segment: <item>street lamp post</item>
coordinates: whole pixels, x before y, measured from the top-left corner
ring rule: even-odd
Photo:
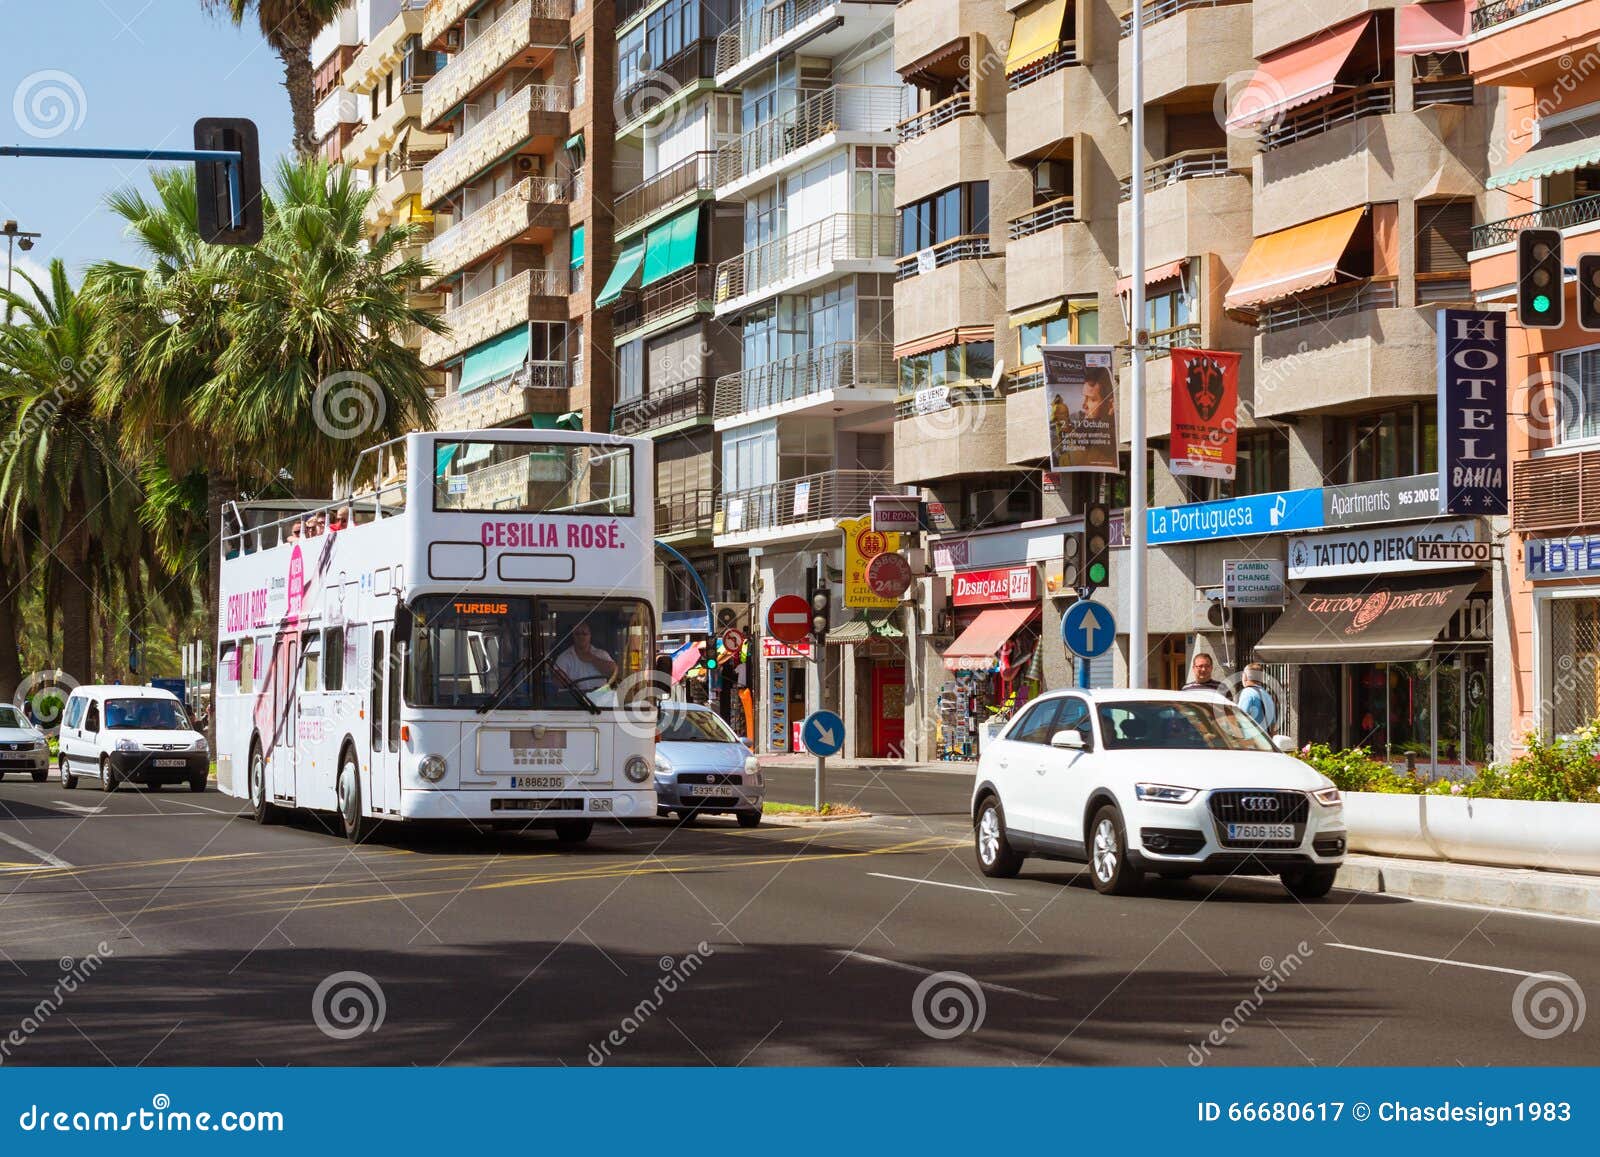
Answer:
[[[1144,159],[1145,117],[1143,83],[1143,0],[1133,0],[1131,77],[1132,98],[1132,194],[1130,212],[1132,259],[1130,305],[1130,325],[1132,332],[1132,357],[1130,382],[1131,452],[1127,540],[1129,544],[1129,645],[1128,686],[1133,689],[1147,686],[1148,639],[1147,622],[1147,441],[1145,359],[1147,335],[1145,324],[1145,187]]]
[[[15,248],[19,247],[25,252],[32,248],[34,240],[43,234],[36,232],[21,231],[16,220],[6,220],[0,228],[8,243],[8,253],[6,291],[9,295],[12,291]]]

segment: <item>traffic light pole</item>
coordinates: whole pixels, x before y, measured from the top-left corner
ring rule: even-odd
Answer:
[[[142,149],[45,146],[0,146],[0,157],[31,157],[208,163],[222,163],[227,166],[230,198],[231,224],[234,229],[243,228],[243,208],[241,170],[244,160],[242,152],[223,150],[146,150]]]
[[[1132,251],[1130,318],[1133,341],[1129,404],[1132,411],[1130,430],[1131,448],[1128,535],[1130,563],[1128,687],[1141,689],[1147,685],[1148,638],[1147,633],[1146,515],[1147,493],[1147,443],[1145,363],[1145,132],[1143,0],[1133,0],[1130,80],[1132,89],[1131,138],[1133,179],[1130,212]]]
[[[814,653],[812,668],[813,682],[813,711],[824,710],[824,667],[826,639],[824,634],[812,633],[812,645]],[[820,815],[823,809],[826,786],[826,757],[817,754],[815,758],[814,791],[814,809]],[[826,554],[819,551],[816,555],[816,586],[813,590],[827,590]]]

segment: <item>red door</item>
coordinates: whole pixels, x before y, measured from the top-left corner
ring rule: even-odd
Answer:
[[[880,665],[872,667],[873,736],[872,755],[881,758],[897,758],[903,755],[904,741],[904,692],[905,672],[903,666]]]

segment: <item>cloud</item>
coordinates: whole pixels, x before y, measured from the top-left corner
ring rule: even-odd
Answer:
[[[25,274],[41,286],[48,286],[49,276],[47,266],[18,251],[14,257],[14,269],[18,275],[13,281],[13,290],[26,296],[29,292],[28,287],[21,275]]]

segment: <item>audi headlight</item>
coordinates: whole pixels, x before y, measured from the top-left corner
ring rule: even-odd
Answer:
[[[423,779],[436,784],[445,776],[447,769],[447,763],[444,757],[434,754],[424,755],[418,764],[418,773]]]
[[[643,757],[635,754],[627,760],[624,766],[624,773],[627,779],[634,783],[645,783],[651,776],[651,764]]]
[[[1146,783],[1137,783],[1136,788],[1137,798],[1142,801],[1181,804],[1190,802],[1198,793],[1198,789],[1185,787]]]
[[[1342,798],[1340,791],[1336,787],[1322,788],[1311,793],[1318,803],[1330,808],[1341,806]]]
[[[141,744],[137,741],[132,739],[125,738],[117,740],[115,750],[120,753],[131,753],[138,752],[142,750]]]

